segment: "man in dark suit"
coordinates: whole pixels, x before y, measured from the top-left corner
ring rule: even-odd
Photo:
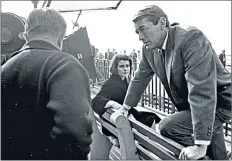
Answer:
[[[113,60],[112,59],[114,55],[114,52],[111,52],[109,48],[105,54],[105,59],[109,60]]]
[[[207,155],[212,159],[227,159],[223,128],[222,124],[226,121],[230,120],[231,104],[231,75],[224,68],[213,49],[210,42],[204,34],[199,29],[192,27],[186,30],[178,26],[170,26],[168,18],[160,7],[153,5],[139,11],[134,20],[135,28],[140,40],[144,43],[142,60],[136,73],[128,88],[128,92],[124,101],[124,110],[121,111],[126,113],[129,108],[137,106],[141,96],[154,74],[158,76],[164,86],[167,93],[179,112],[176,113],[162,120],[159,126],[161,134],[162,134],[185,146],[182,150],[179,157],[181,159],[198,159]]]
[[[25,31],[24,35],[26,43],[20,52],[16,54],[2,66],[1,73],[1,100],[2,122],[1,149],[2,159],[16,160],[20,159],[25,160],[40,160],[47,159],[51,160],[86,159],[90,149],[92,129],[92,120],[88,115],[90,108],[90,92],[89,77],[87,72],[77,59],[67,53],[61,52],[63,39],[64,38],[67,26],[63,17],[56,11],[52,9],[35,9],[30,13],[25,25]]]
[[[219,56],[219,58],[224,67],[225,67],[226,63],[226,59],[225,50],[222,50],[222,52]]]
[[[132,66],[134,71],[138,70],[137,69],[137,54],[134,48],[133,50],[130,56],[131,56],[133,63],[133,65]]]

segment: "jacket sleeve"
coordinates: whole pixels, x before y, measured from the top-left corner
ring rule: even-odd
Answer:
[[[199,140],[200,141],[211,141],[212,137],[214,120],[215,118],[216,103],[217,97],[216,93],[217,91],[217,85],[216,66],[213,53],[213,49],[210,43],[206,37],[202,32],[197,29],[193,29],[188,31],[184,37],[181,47],[182,52],[185,63],[185,77],[187,82],[188,90],[188,101],[190,105],[195,143]]]
[[[78,149],[83,153],[78,157],[87,159],[87,155],[90,151],[90,145],[92,142],[91,136],[92,132],[92,119],[87,115],[91,107],[90,103],[91,101],[90,94],[90,90],[89,77],[86,71],[83,67],[79,62],[68,57],[63,58],[59,59],[54,63],[56,56],[53,61],[54,65],[48,70],[47,77],[47,83],[46,90],[50,97],[47,106],[47,108],[54,112],[54,117],[55,125],[52,132],[59,136],[71,136],[76,138],[76,144]],[[58,135],[56,130],[54,129],[58,129],[62,134]]]
[[[101,89],[97,95],[93,98],[91,103],[92,107],[92,108],[94,111],[95,112],[100,116],[104,115],[102,114],[108,109],[104,108],[107,102],[112,99],[112,98],[114,94],[114,88],[115,84],[111,80],[107,80],[103,85],[101,88]]]
[[[138,103],[140,99],[148,84],[152,78],[154,74],[154,72],[151,67],[147,60],[147,59],[145,56],[145,52],[149,52],[145,50],[145,48],[144,46],[142,52],[142,56],[141,63],[140,61],[139,67],[135,73],[135,75],[132,80],[130,84],[129,85],[128,89],[124,102],[124,104],[128,106],[133,107],[137,106]]]

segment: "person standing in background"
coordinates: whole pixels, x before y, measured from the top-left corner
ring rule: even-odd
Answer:
[[[132,62],[133,60],[132,67],[133,71],[136,71],[137,69],[137,54],[134,48],[131,54]]]
[[[142,55],[139,49],[137,53],[139,54],[137,54],[139,62],[140,62],[140,61],[142,57]]]
[[[114,54],[114,52],[111,52],[109,48],[108,50],[105,54],[105,59],[109,60],[109,61],[113,58]]]
[[[222,52],[219,56],[219,58],[224,67],[226,66],[226,59],[225,50],[222,50]]]
[[[93,59],[96,58],[96,53],[97,55],[96,50],[96,49],[94,45],[89,46],[91,47],[91,49],[90,47]]]

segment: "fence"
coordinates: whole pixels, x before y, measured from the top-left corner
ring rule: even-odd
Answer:
[[[226,55],[226,68],[231,74],[231,55]]]
[[[149,108],[168,114],[172,114],[176,112],[177,110],[172,102],[168,96],[165,90],[158,77],[154,76],[150,82],[148,86],[144,92],[139,103],[141,105],[140,106]],[[104,83],[105,80],[109,78],[110,75],[109,68],[110,61],[105,59],[95,59],[95,66],[97,73],[97,80],[95,84],[95,85],[100,86]],[[224,128],[225,136],[230,136],[231,138],[231,121],[229,122],[224,124]],[[134,75],[134,71],[132,69],[132,76]],[[138,65],[139,62],[135,64]]]

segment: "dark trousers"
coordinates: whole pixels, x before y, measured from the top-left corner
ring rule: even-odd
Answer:
[[[223,66],[225,67],[226,66],[226,62],[224,61],[222,61]]]
[[[193,146],[194,144],[193,131],[191,115],[191,111],[189,110],[185,110],[187,111],[183,111],[175,113],[174,114],[169,116],[162,120],[159,124],[160,133],[164,136],[165,136],[181,144],[186,147],[187,146]],[[227,155],[225,142],[223,128],[223,123],[216,115],[214,125],[213,134],[212,138],[211,143],[208,147],[206,155],[211,159],[214,160],[227,160],[229,159]]]

